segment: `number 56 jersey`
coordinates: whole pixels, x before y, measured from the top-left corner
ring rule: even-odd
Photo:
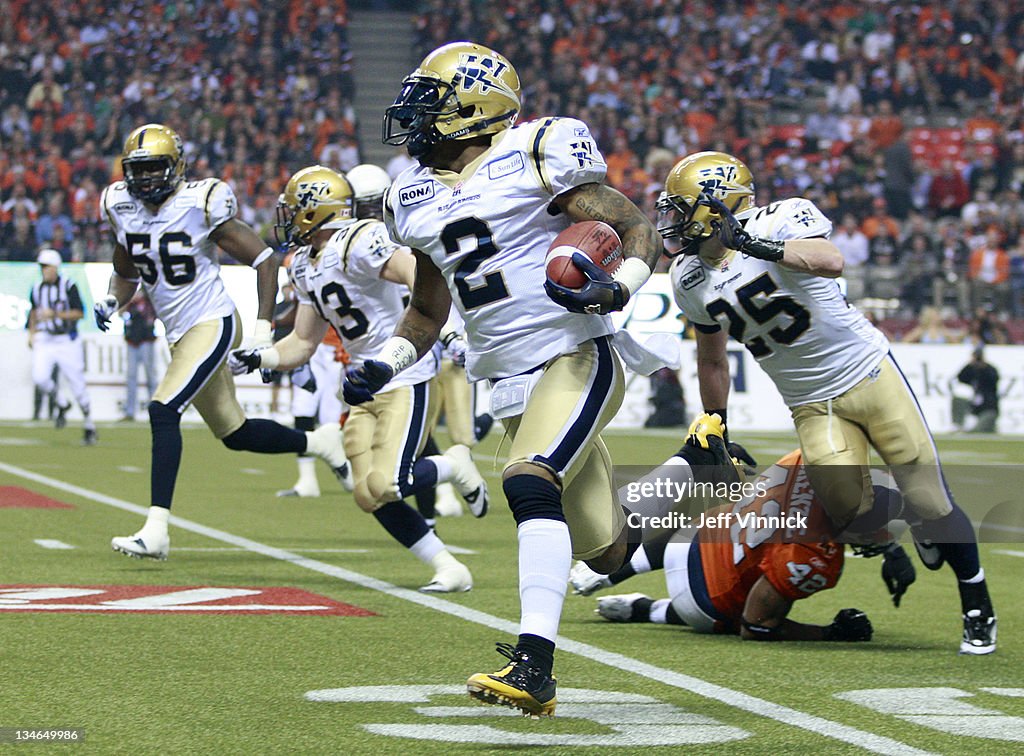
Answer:
[[[697,256],[679,256],[669,271],[677,304],[696,329],[709,334],[726,328],[730,336],[744,344],[775,384],[789,407],[836,398],[870,374],[889,350],[888,339],[857,310],[848,303],[834,280],[789,269],[778,264],[736,253],[715,268]],[[832,224],[811,201],[800,198],[791,198],[752,210],[743,221],[745,230],[753,236],[778,240],[825,237],[831,233]]]
[[[164,324],[168,341],[173,344],[197,323],[230,316],[236,308],[226,291],[221,277],[216,245],[209,237],[212,231],[237,215],[237,201],[231,188],[217,178],[209,179],[184,183],[154,211],[128,193],[125,182],[116,182],[105,189],[100,200],[100,211],[110,224],[118,242],[130,255],[158,316]]]
[[[389,238],[384,223],[364,218],[336,232],[314,259],[310,245],[296,250],[289,272],[299,304],[312,306],[336,331],[351,359],[351,367],[358,367],[366,360],[375,358],[391,336],[405,309],[406,287],[381,278],[381,271],[398,247]],[[382,393],[403,386],[411,386],[430,380],[437,373],[439,366],[438,350],[431,350],[412,366],[400,373],[382,389]]]
[[[547,297],[543,287],[546,279],[545,258],[552,239],[570,224],[566,216],[552,211],[554,197],[582,184],[603,182],[607,166],[585,124],[572,118],[547,118],[515,126],[498,134],[487,151],[458,174],[416,166],[401,173],[385,197],[385,220],[393,240],[427,254],[446,280],[455,306],[465,321],[468,345],[467,373],[470,380],[505,378],[528,371],[562,354],[571,353],[583,342],[614,332],[608,317],[570,313]]]

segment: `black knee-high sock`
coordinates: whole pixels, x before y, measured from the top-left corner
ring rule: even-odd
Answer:
[[[158,402],[150,402],[147,409],[150,417],[152,439],[151,458],[151,505],[170,509],[182,453],[182,439],[180,429],[180,414],[174,409]]]
[[[312,417],[301,416],[295,418],[295,430],[305,433],[305,432],[314,430],[316,426],[315,419]],[[307,452],[304,451],[299,453],[300,457],[310,456]]]
[[[239,451],[243,450],[261,453],[305,453],[307,443],[305,433],[288,427],[274,421],[261,419],[247,419],[239,429],[222,439],[224,445],[233,450]]]
[[[421,515],[428,521],[432,521],[437,517],[435,508],[436,502],[436,467],[429,465],[433,470],[433,482],[428,485],[428,480],[430,473],[426,465],[419,465],[421,460],[417,460],[417,464],[414,464],[413,473],[414,482],[413,486],[417,507]],[[420,458],[442,454],[431,434],[427,439]]]
[[[642,548],[652,571],[663,569],[664,565],[664,556],[669,539],[664,538],[642,544]],[[637,574],[635,568],[628,560],[617,570],[608,576],[610,583],[616,585]]]
[[[404,501],[399,500],[385,504],[373,512],[374,516],[389,534],[406,548],[410,548],[424,536],[430,532],[429,528],[421,515]]]
[[[963,510],[954,504],[952,511],[946,516],[933,520],[926,520],[914,528],[915,535],[931,542],[937,548],[961,581],[976,577],[980,569],[980,558],[973,527]]]

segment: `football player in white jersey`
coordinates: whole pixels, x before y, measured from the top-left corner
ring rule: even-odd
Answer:
[[[144,527],[133,536],[113,538],[112,548],[129,556],[165,559],[170,548],[167,524],[182,452],[181,413],[193,403],[212,432],[230,449],[267,453],[308,452],[325,459],[340,478],[348,471],[337,424],[321,426],[315,433],[304,433],[268,420],[248,420],[235,395],[234,382],[225,364],[229,351],[241,342],[240,319],[219,275],[218,248],[257,270],[259,309],[254,341],[270,343],[270,324],[277,287],[277,258],[251,228],[236,218],[237,204],[230,186],[215,178],[186,182],[182,141],[176,132],[160,124],[148,124],[135,129],[126,140],[122,156],[125,179],[106,187],[100,199],[100,212],[107,221],[116,240],[108,295],[93,308],[97,324],[104,331],[112,315],[132,299],[140,280],[165,328],[171,352],[170,364],[148,406],[152,435],[151,506]]]
[[[535,715],[550,715],[555,709],[554,646],[573,553],[599,571],[615,570],[638,545],[612,492],[609,453],[598,435],[619,408],[624,390],[623,369],[611,344],[612,324],[603,314],[620,307],[649,276],[662,248],[653,226],[627,198],[602,183],[607,167],[586,124],[571,118],[547,118],[515,126],[520,107],[520,82],[512,63],[491,49],[469,42],[456,42],[432,51],[403,83],[401,92],[384,117],[384,142],[404,145],[418,163],[397,177],[385,199],[385,219],[392,239],[413,249],[417,262],[412,300],[393,336],[375,358],[348,373],[342,389],[350,405],[363,403],[433,348],[453,302],[464,322],[469,349],[465,366],[469,379],[492,381],[492,414],[503,421],[512,440],[502,486],[518,528],[521,617],[518,643],[497,646],[509,661],[498,673],[472,675],[466,683],[471,696],[485,702],[510,706]],[[545,255],[554,236],[574,222],[591,219],[607,222],[620,234],[626,259],[614,278],[594,274],[580,292],[555,292],[565,307],[545,296]]]
[[[259,369],[291,369],[308,361],[331,325],[337,331],[354,366],[375,355],[388,340],[403,311],[402,297],[415,276],[416,262],[408,250],[393,243],[380,220],[353,218],[353,189],[344,176],[317,164],[297,172],[289,181],[278,203],[278,228],[288,246],[301,244],[293,257],[290,273],[299,303],[294,329],[287,337],[266,348],[234,351],[230,357],[231,370],[237,374]],[[432,384],[438,368],[437,354],[430,352],[381,390],[374,402],[352,407],[345,427],[344,442],[355,482],[355,499],[360,508],[372,514],[391,536],[436,571],[421,592],[465,592],[473,586],[470,571],[453,557],[417,511],[404,501],[405,497],[440,481],[452,480],[479,517],[487,511],[487,487],[465,446],[454,447],[445,455],[417,458],[437,415],[436,388]]]
[[[704,411],[725,415],[731,379],[725,345],[729,336],[743,343],[776,385],[791,410],[809,477],[834,521],[842,527],[871,509],[872,493],[868,463],[872,447],[891,467],[914,521],[912,531],[922,561],[933,570],[948,562],[958,578],[965,629],[960,653],[987,654],[995,649],[996,623],[972,526],[948,490],[930,432],[910,387],[893,358],[886,338],[846,301],[834,281],[843,271],[843,256],[828,239],[833,225],[810,200],[794,197],[759,208],[755,203],[753,178],[745,163],[723,152],[702,152],[685,157],[672,168],[659,203],[659,231],[677,257],[670,270],[676,301],[696,330],[698,374]]]

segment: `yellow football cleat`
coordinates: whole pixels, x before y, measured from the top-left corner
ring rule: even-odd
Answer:
[[[467,690],[470,697],[487,704],[505,706],[518,709],[526,716],[537,718],[544,716],[553,716],[556,705],[556,680],[534,664],[530,656],[507,643],[497,643],[497,650],[509,659],[509,663],[501,670],[492,674],[476,673],[467,680]]]

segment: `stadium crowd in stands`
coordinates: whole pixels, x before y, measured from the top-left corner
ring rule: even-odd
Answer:
[[[523,119],[542,112],[575,115],[590,124],[608,161],[608,181],[651,213],[664,176],[679,156],[703,149],[720,149],[746,160],[758,181],[758,203],[799,194],[814,200],[836,223],[834,239],[846,256],[850,296],[880,316],[916,316],[925,305],[961,320],[983,307],[1017,341],[1023,340],[1024,296],[1024,2],[888,3],[865,0],[792,2],[573,1],[517,0],[495,3],[426,1],[417,17],[418,57],[445,41],[466,37],[493,46],[514,61],[526,83]],[[296,165],[314,158],[343,170],[359,162],[345,3],[296,1],[260,6],[251,0],[214,3],[135,0],[119,4],[13,0],[0,35],[0,259],[30,259],[43,241],[75,260],[109,260],[109,245],[98,231],[97,194],[119,170],[116,159],[123,137],[137,124],[159,119],[186,135],[191,176],[218,175],[232,183],[247,221],[266,230],[279,188]]]
[[[350,52],[346,36],[347,14],[344,0],[294,0],[263,5],[250,0],[195,2],[138,0],[116,3],[82,0],[69,2],[13,0],[5,5],[0,41],[0,259],[33,260],[40,244],[60,250],[68,261],[110,260],[111,249],[98,217],[99,192],[120,174],[119,156],[125,136],[139,124],[156,121],[167,124],[184,136],[190,177],[218,176],[230,182],[239,200],[242,218],[259,229],[271,222],[278,194],[293,171],[315,159],[343,170],[358,164]]]

